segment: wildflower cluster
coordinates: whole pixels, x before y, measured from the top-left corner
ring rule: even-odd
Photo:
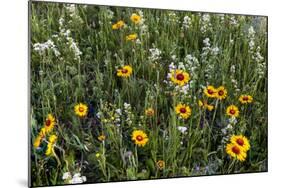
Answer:
[[[184,16],[182,24],[182,30],[186,30],[189,29],[189,28],[191,25],[192,20],[191,19],[187,14],[186,16]]]
[[[52,154],[53,153],[53,149],[54,145],[55,144],[57,140],[57,136],[54,134],[52,134],[54,128],[56,124],[56,120],[54,116],[52,114],[48,114],[43,126],[35,139],[33,143],[33,146],[37,149],[39,149],[40,145],[42,145],[44,140],[47,144],[47,148],[45,152],[46,155],[48,156]]]
[[[80,184],[86,182],[87,180],[86,176],[81,176],[81,173],[74,173],[73,176],[71,172],[65,172],[63,175],[62,179],[63,179],[66,184]]]
[[[232,157],[240,161],[245,161],[245,160],[247,156],[247,152],[250,148],[250,145],[248,140],[245,136],[241,135],[233,135],[230,140],[230,142],[226,147],[226,152]]]
[[[54,43],[50,38],[49,40],[43,43],[35,43],[33,46],[34,51],[38,52],[40,55],[44,55],[43,54],[48,52],[48,50],[51,50],[57,58],[58,57],[61,55],[61,54]]]
[[[31,60],[31,131],[32,151],[31,160],[32,186],[72,184],[112,181],[175,177],[182,176],[236,173],[266,170],[267,156],[267,104],[263,101],[267,98],[266,49],[266,23],[261,17],[221,14],[198,13],[118,7],[45,3],[33,2],[31,22],[32,41]]]
[[[200,20],[200,30],[204,35],[208,30],[212,30],[212,25],[210,21],[210,15],[206,13],[204,14],[203,14]]]

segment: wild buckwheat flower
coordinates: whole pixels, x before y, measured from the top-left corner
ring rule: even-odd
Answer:
[[[58,57],[61,55],[61,54],[58,49],[57,47],[51,39],[50,39],[44,43],[35,43],[33,46],[34,51],[38,52],[41,56],[42,55],[48,51],[49,50],[53,51],[53,52],[57,58]]]
[[[174,23],[179,23],[179,19],[177,15],[174,11],[170,11],[168,14],[168,21],[171,23],[176,24]]]
[[[151,61],[155,61],[159,60],[162,52],[160,52],[162,51],[157,48],[152,48],[150,49],[149,50],[150,54],[149,58]]]
[[[62,179],[64,180],[68,180],[72,178],[72,176],[70,172],[65,172],[63,175]]]
[[[76,173],[72,176],[70,172],[65,172],[67,173],[64,173],[62,178],[66,183],[71,184],[80,184],[86,182],[87,180],[86,176],[81,176],[81,173]]]
[[[231,25],[235,27],[238,27],[239,25],[239,24],[235,16],[231,16],[230,19],[230,23],[229,21],[230,25]]]
[[[191,25],[191,18],[190,17],[186,15],[185,17],[184,15],[182,26],[183,29],[188,29]]]
[[[182,126],[178,126],[177,129],[183,134],[187,131],[187,127]]]
[[[203,14],[203,16],[201,16],[200,23],[200,31],[204,34],[209,30],[213,29],[212,28],[212,26],[210,22],[210,15],[208,14]]]

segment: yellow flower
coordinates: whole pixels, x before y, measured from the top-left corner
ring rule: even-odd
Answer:
[[[144,147],[148,141],[149,140],[147,134],[141,130],[134,130],[132,134],[132,141],[134,141],[137,146]]]
[[[220,100],[222,100],[226,98],[227,96],[227,90],[222,86],[221,86],[216,89],[217,91],[217,98]]]
[[[247,155],[244,149],[238,146],[236,145],[238,144],[229,143],[228,145],[227,143],[226,150],[227,154],[234,158],[239,160],[240,161],[245,161],[245,160],[247,156]]]
[[[106,135],[101,134],[103,135],[98,136],[98,140],[100,141],[104,141],[106,137],[104,136]]]
[[[243,104],[246,104],[254,102],[253,101],[253,97],[249,95],[242,95],[239,97],[239,101]]]
[[[205,109],[209,109],[207,110],[211,111],[215,108],[214,107],[213,105],[209,105],[206,101],[202,102],[200,99],[198,102],[199,107],[201,107]]]
[[[130,65],[126,65],[122,67],[122,68],[117,70],[117,76],[121,77],[125,77],[126,78],[131,76],[133,70],[131,66]]]
[[[151,116],[149,117],[154,116],[155,112],[153,108],[149,108],[145,110],[145,112],[146,116]]]
[[[245,136],[241,135],[233,135],[230,139],[231,143],[235,144],[240,147],[246,151],[248,151],[250,149],[250,145],[249,141]]]
[[[156,164],[157,164],[157,168],[160,170],[163,170],[161,169],[165,168],[165,162],[162,160],[158,160]]]
[[[178,114],[181,118],[186,119],[190,117],[191,113],[191,109],[188,105],[182,104],[181,103],[179,104],[175,107],[175,111],[177,115]]]
[[[113,30],[117,30],[118,28],[117,24],[113,24],[112,27]]]
[[[49,156],[50,155],[53,153],[53,148],[55,143],[57,139],[57,136],[55,135],[51,135],[49,138],[48,142],[49,140],[49,142],[47,146],[47,151],[46,149],[45,155]]]
[[[53,149],[51,144],[48,144],[47,147],[47,151],[46,149],[45,155],[48,156],[52,154],[52,149]]]
[[[55,135],[51,135],[49,138],[49,142],[53,144],[56,142],[57,138],[57,136]]]
[[[35,140],[33,144],[34,147],[37,148],[39,147],[41,143],[42,137],[38,136],[35,138]]]
[[[51,114],[48,114],[46,119],[44,123],[44,125],[46,133],[48,133],[52,131],[54,127],[56,122],[54,121],[56,121],[55,117]]]
[[[97,153],[95,154],[96,158],[98,158],[102,155],[99,153]]]
[[[39,136],[44,137],[46,136],[46,128],[44,127],[42,128],[41,129],[39,133]]]
[[[141,16],[137,15],[139,14],[133,13],[130,18],[133,23],[138,24],[141,22]]]
[[[190,75],[186,72],[182,70],[176,69],[178,70],[173,70],[170,72],[171,76],[171,78],[170,78],[172,82],[180,86],[184,86],[185,85],[189,82],[190,78]]]
[[[239,115],[239,111],[238,107],[234,106],[236,105],[231,105],[229,106],[228,106],[226,110],[226,114],[232,117],[238,117]]]
[[[76,105],[75,104],[74,110],[76,115],[80,117],[85,117],[87,115],[88,111],[88,106],[86,104],[80,103]]]
[[[112,25],[112,29],[114,30],[121,29],[123,27],[124,27],[125,24],[124,21],[121,20],[116,23]]]
[[[204,90],[204,94],[208,97],[210,98],[214,98],[217,97],[217,90],[213,87],[215,86],[207,86]]]
[[[136,34],[129,34],[131,35],[127,35],[126,38],[127,41],[132,41],[137,39],[138,35]]]
[[[43,126],[43,129],[42,127],[38,135],[35,139],[33,145],[36,149],[37,148],[40,146],[41,142],[45,136],[46,134],[46,130]]]

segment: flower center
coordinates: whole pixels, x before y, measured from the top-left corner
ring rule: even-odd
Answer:
[[[122,73],[125,74],[129,71],[126,69],[122,69]]]
[[[232,146],[232,152],[238,155],[239,153],[240,155],[240,150],[238,146],[234,146],[233,148]]]
[[[142,141],[143,139],[144,138],[140,135],[139,135],[135,138],[139,141]]]
[[[237,144],[239,144],[241,146],[245,145],[244,144],[244,143],[243,139],[239,138],[238,140],[237,138],[237,142],[236,140]]]
[[[84,110],[84,108],[83,107],[79,107],[79,112],[83,112]]]
[[[51,122],[49,119],[47,121],[46,119],[46,123],[45,121],[46,126],[50,126]]]
[[[247,95],[246,97],[245,95],[243,98],[244,101],[247,101],[248,99]]]
[[[213,94],[215,92],[213,90],[209,89],[208,90],[208,94]]]
[[[150,111],[147,111],[147,115],[150,116],[152,116],[154,112],[152,110],[148,110]]]
[[[180,81],[184,80],[184,75],[180,73],[181,74],[177,74],[176,79]]]
[[[224,91],[221,90],[217,93],[221,96],[225,95],[224,94]]]
[[[235,110],[231,109],[230,112],[230,114],[235,114]]]
[[[186,108],[180,108],[180,112],[182,113],[186,113]]]

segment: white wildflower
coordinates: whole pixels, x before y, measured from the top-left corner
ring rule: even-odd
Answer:
[[[183,70],[185,70],[185,64],[184,66],[183,62],[179,62],[178,67],[178,69]]]
[[[211,49],[211,54],[215,56],[219,53],[219,48],[217,47],[215,47]]]
[[[230,24],[234,26],[238,26],[239,25],[237,20],[236,20],[235,16],[231,16],[230,19]]]
[[[205,38],[203,41],[204,46],[206,47],[210,47],[211,46],[210,41],[210,39],[209,38]]]
[[[141,45],[141,43],[140,39],[136,39],[136,42],[135,43],[139,45],[140,43]]]
[[[182,28],[184,29],[188,29],[191,25],[191,18],[189,16],[185,16],[183,19],[183,23]]]
[[[124,104],[124,108],[127,109],[128,109],[132,106],[131,105],[125,102]]]
[[[43,43],[35,43],[33,46],[34,51],[36,51],[41,55],[48,51],[49,50],[53,51],[56,57],[60,56],[60,53],[53,41],[50,39],[45,42]]]
[[[176,69],[176,65],[175,67],[174,62],[171,62],[169,65],[169,69],[170,71]]]
[[[70,172],[65,172],[67,173],[64,173],[62,178],[66,183],[73,184],[80,184],[86,182],[87,180],[86,176],[81,176],[81,173],[76,173],[72,176]]]
[[[76,61],[77,60],[80,59],[80,56],[82,53],[78,47],[76,43],[77,42],[74,42],[73,38],[69,38],[68,44],[70,45],[70,48],[73,52],[75,56]]]
[[[208,14],[203,14],[203,16],[201,16],[200,23],[200,30],[203,34],[207,32],[207,31],[213,29],[211,28],[212,26],[210,22],[210,15]]]
[[[170,11],[168,14],[168,16],[169,22],[174,23],[178,23],[179,21],[178,17],[174,11]]]
[[[162,51],[157,48],[151,48],[150,50],[149,48],[150,54],[149,58],[151,61],[155,61],[159,60],[160,57],[162,52],[160,52]]]
[[[122,112],[120,108],[119,108],[115,110],[116,113],[121,116],[122,114]]]
[[[63,175],[62,179],[65,180],[66,180],[71,178],[71,173],[69,172],[65,172]]]
[[[237,123],[237,119],[235,117],[231,117],[230,119],[229,117],[229,123],[233,125],[235,125]]]

